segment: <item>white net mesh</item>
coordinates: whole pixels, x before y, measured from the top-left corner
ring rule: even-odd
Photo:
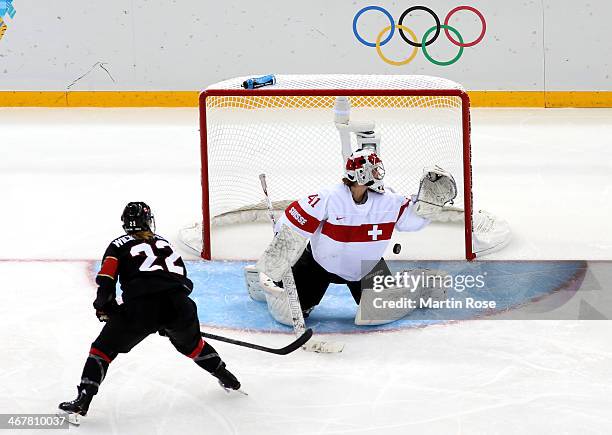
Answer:
[[[279,204],[311,194],[324,186],[341,182],[344,166],[339,135],[334,123],[333,110],[336,96],[323,95],[322,90],[346,90],[351,104],[351,121],[373,121],[381,138],[380,153],[386,169],[385,185],[407,195],[416,194],[423,168],[437,165],[452,173],[457,181],[458,193],[454,206],[462,208],[464,191],[463,168],[463,135],[462,100],[460,96],[441,96],[422,94],[425,89],[436,95],[441,90],[463,91],[461,86],[449,80],[424,76],[326,75],[277,75],[277,84],[262,89],[269,90],[299,91],[300,95],[262,95],[261,90],[245,91],[238,95],[222,95],[224,90],[239,90],[246,77],[229,80],[210,86],[205,100],[207,145],[209,178],[208,183],[212,225],[244,220],[258,220],[267,216],[258,177],[262,173],[266,173],[270,195]],[[366,90],[385,90],[384,95],[351,95],[350,89],[359,94]],[[352,147],[357,148],[352,134]],[[416,95],[410,95],[412,89]]]

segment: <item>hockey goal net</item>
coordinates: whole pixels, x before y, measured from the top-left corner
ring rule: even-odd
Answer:
[[[340,182],[344,167],[338,130],[335,125],[333,109],[337,96],[348,96],[351,107],[351,121],[375,122],[375,131],[381,136],[380,151],[386,170],[385,185],[405,194],[416,194],[423,168],[437,165],[452,173],[458,185],[458,195],[453,205],[440,219],[463,220],[465,236],[465,257],[472,260],[475,256],[471,186],[470,119],[469,97],[461,85],[446,79],[424,76],[374,75],[277,75],[275,85],[247,91],[241,86],[246,77],[235,78],[212,85],[200,94],[200,117],[202,184],[202,221],[181,231],[180,238],[188,246],[200,252],[203,258],[211,259],[211,229],[223,224],[268,219],[258,176],[265,172],[276,211],[281,212],[290,201],[303,197],[322,187]]]

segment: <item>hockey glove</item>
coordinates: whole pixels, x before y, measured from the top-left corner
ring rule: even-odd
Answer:
[[[107,322],[110,318],[110,316],[117,312],[119,308],[118,303],[114,299],[101,307],[97,308],[94,303],[94,308],[96,308],[96,315],[100,322]]]
[[[448,172],[437,166],[425,169],[420,181],[420,185],[416,203],[416,214],[427,219],[433,219],[442,211],[442,207],[448,203],[452,204],[457,195],[457,188],[456,183],[452,175]]]

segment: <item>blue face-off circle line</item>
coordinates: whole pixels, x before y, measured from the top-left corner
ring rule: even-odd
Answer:
[[[359,34],[357,28],[357,23],[360,16],[364,13],[371,10],[375,10],[381,12],[386,15],[389,20],[391,26],[391,30],[389,34],[379,45],[382,46],[389,42],[392,38],[394,34],[395,30],[395,23],[393,18],[391,14],[385,9],[379,6],[368,6],[363,8],[354,16],[353,21],[353,32],[358,41],[365,45],[369,47],[376,48],[376,43],[369,42],[362,38]]]

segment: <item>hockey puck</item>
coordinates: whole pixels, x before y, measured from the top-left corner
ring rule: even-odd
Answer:
[[[398,243],[396,243],[393,247],[393,253],[395,254],[399,254],[401,251],[401,245]]]

